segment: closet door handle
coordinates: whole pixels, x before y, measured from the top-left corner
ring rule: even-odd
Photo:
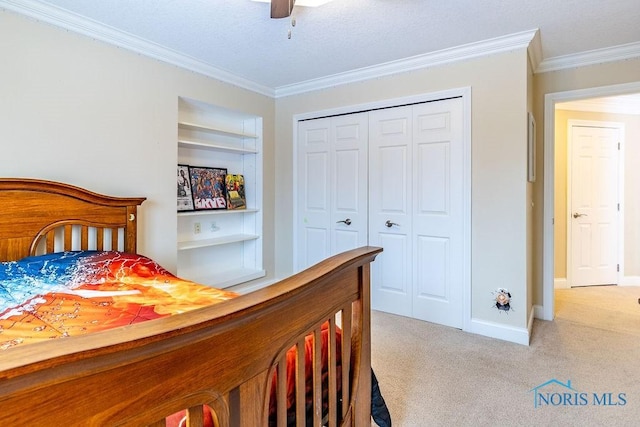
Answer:
[[[350,218],[347,218],[347,219],[335,222],[338,223],[343,223],[347,225],[347,226],[351,225],[352,221],[351,222]]]
[[[395,225],[395,226],[399,226],[399,224],[391,222],[392,221],[388,220],[385,222],[385,226],[389,228],[390,228]]]

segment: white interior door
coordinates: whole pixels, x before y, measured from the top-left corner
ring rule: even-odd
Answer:
[[[297,186],[297,269],[302,270],[332,255],[367,244],[367,151],[368,129],[366,112],[329,118],[302,121],[298,123]]]
[[[368,115],[363,113],[333,117],[331,121],[331,140],[332,146],[333,164],[331,183],[331,204],[332,208],[331,225],[331,253],[335,254],[359,247],[367,245],[368,221],[368,165],[367,161],[368,143]]]
[[[569,140],[571,155],[570,162],[570,190],[569,216],[570,229],[569,256],[570,286],[618,284],[618,229],[619,201],[618,182],[620,127],[600,127],[569,122]]]
[[[463,130],[463,104],[460,98],[446,100],[413,106],[413,180],[414,184],[413,200],[413,317],[459,328],[463,326],[464,239],[463,216],[463,179],[464,175]]]
[[[370,244],[385,248],[372,265],[372,308],[459,328],[463,326],[464,255],[463,192],[464,162],[463,129],[463,103],[460,98],[370,112],[370,162],[369,166],[370,186]]]
[[[384,251],[377,257],[371,268],[371,301],[373,309],[408,316],[412,316],[412,240],[412,223],[411,219],[413,178],[411,174],[412,164],[412,107],[407,106],[374,111],[370,112],[369,129],[369,183],[370,187],[369,200],[369,245],[383,247]]]
[[[297,185],[297,239],[298,243],[297,258],[297,269],[301,270],[328,257],[331,252],[330,160],[330,119],[326,118],[299,122],[298,126]]]

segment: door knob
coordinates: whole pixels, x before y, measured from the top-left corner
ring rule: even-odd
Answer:
[[[352,221],[351,222],[350,218],[347,218],[347,219],[335,222],[338,223],[343,223],[347,225],[347,226],[351,225]]]
[[[587,216],[587,214],[583,214],[575,213],[573,214],[573,218],[578,218],[583,216]]]
[[[391,222],[392,221],[388,220],[385,222],[385,226],[389,228],[390,228],[395,225],[395,226],[399,226],[399,224]]]

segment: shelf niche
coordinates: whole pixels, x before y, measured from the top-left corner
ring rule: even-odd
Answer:
[[[177,249],[177,273],[179,277],[219,288],[225,288],[264,277],[262,250],[262,118],[187,98],[179,97],[177,154],[178,164],[199,167],[225,168],[229,174],[243,174],[245,183],[246,210],[210,210],[182,211],[177,213],[178,234]]]

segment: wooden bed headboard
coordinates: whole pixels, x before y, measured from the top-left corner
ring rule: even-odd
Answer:
[[[2,211],[0,218],[0,261],[10,261],[17,260],[26,256],[64,250],[83,250],[90,249],[99,250],[116,249],[132,253],[136,253],[137,241],[137,208],[146,198],[125,198],[106,196],[71,185],[42,180],[21,178],[0,178],[0,204]]]

